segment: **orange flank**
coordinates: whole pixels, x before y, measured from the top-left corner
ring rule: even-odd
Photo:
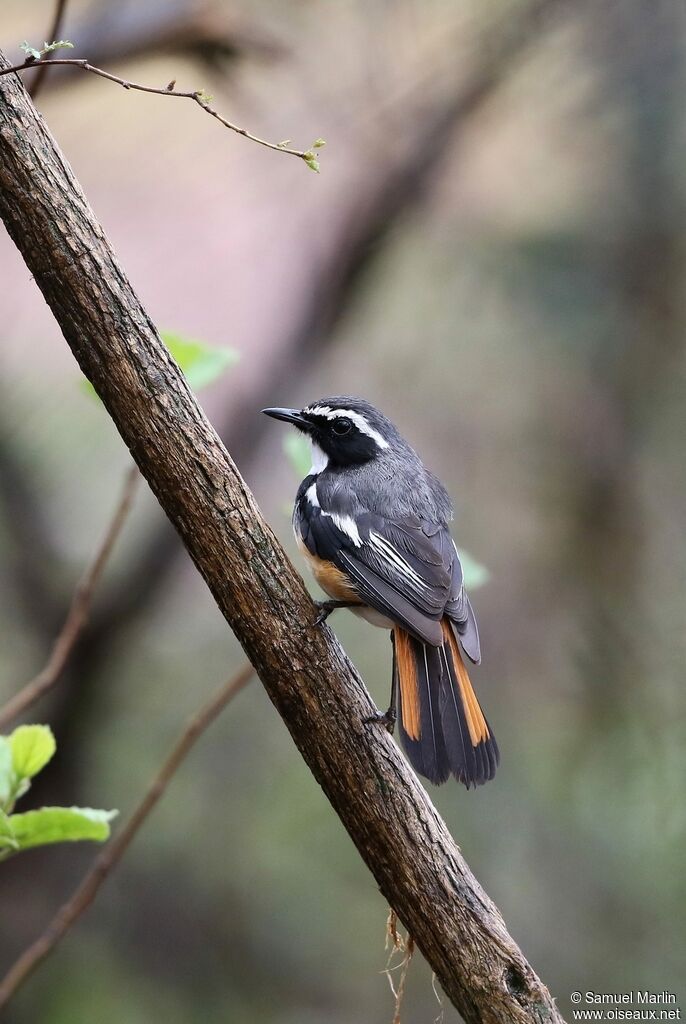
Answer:
[[[359,601],[359,596],[352,586],[347,576],[331,562],[324,560],[309,552],[301,542],[299,546],[304,555],[319,586],[333,599],[347,601]]]

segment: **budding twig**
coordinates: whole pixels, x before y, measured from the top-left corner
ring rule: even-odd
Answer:
[[[191,100],[228,129],[266,148],[295,156],[304,161],[314,171],[319,171],[319,164],[314,151],[321,148],[325,141],[317,139],[309,150],[299,150],[282,143],[272,143],[237,125],[227,119],[210,105],[211,97],[204,90],[182,91],[174,89],[175,81],[162,88],[147,86],[127,80],[91,65],[87,60],[75,58],[38,59],[30,56],[23,63],[0,70],[0,76],[38,68],[44,69],[55,66],[73,67],[93,74],[119,85],[126,89],[152,94]]]

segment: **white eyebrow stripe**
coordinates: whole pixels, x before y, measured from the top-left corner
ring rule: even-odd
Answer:
[[[365,417],[361,414],[352,410],[342,409],[333,409],[328,406],[310,406],[303,411],[307,414],[311,414],[317,416],[322,416],[327,419],[332,419],[345,417],[350,419],[357,427],[361,432],[373,439],[380,449],[385,449],[389,447],[388,441],[377,431],[370,426]]]

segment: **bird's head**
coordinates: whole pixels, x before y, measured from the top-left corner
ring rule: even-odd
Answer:
[[[299,430],[308,435],[312,443],[314,456],[313,463],[317,472],[330,463],[339,466],[358,465],[379,457],[402,440],[395,427],[381,412],[368,402],[360,398],[337,396],[321,399],[308,405],[302,409],[270,408],[262,410],[266,415],[291,423]]]

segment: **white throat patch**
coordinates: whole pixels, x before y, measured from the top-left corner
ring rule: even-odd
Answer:
[[[329,461],[328,455],[313,441],[311,441],[312,463],[309,473],[309,475],[317,475],[322,472],[327,468]]]

